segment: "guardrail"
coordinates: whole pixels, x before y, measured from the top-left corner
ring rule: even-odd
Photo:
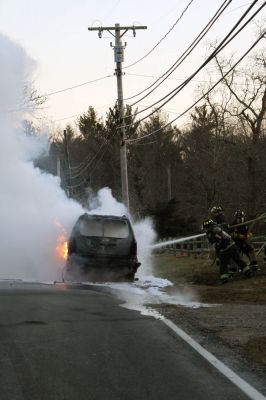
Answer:
[[[169,244],[161,247],[153,251],[157,253],[170,252],[174,254],[182,254],[191,255],[189,254],[199,255],[209,253],[213,251],[213,247],[209,243],[205,235],[205,237],[194,239],[187,240],[180,243]],[[266,237],[264,236],[256,236],[251,239],[252,244],[256,252],[261,248],[264,243],[265,245]],[[161,243],[168,241],[175,240],[172,238],[167,238],[161,241]]]

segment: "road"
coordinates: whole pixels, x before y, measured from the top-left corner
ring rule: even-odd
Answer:
[[[4,400],[51,400],[121,400],[173,399],[204,400],[212,399],[219,400],[244,400],[248,397],[215,369],[185,342],[160,321],[148,316],[143,316],[139,312],[122,308],[117,297],[104,287],[92,285],[81,286],[53,285],[32,283],[12,282],[0,282],[0,398]]]

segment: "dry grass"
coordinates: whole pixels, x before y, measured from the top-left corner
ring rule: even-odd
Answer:
[[[157,276],[168,279],[174,283],[212,284],[219,280],[219,270],[214,259],[210,258],[206,255],[200,256],[182,256],[179,254],[174,254],[166,251],[166,252],[159,254],[155,254],[153,258],[154,274]],[[260,269],[261,269],[251,280],[244,279],[245,285],[257,287],[255,290],[266,291],[265,282],[266,284],[266,266],[263,262],[262,257],[259,259]],[[237,273],[234,279],[236,281],[243,281],[243,276]]]

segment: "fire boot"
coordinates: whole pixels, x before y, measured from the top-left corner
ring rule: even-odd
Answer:
[[[223,284],[228,283],[229,279],[229,274],[227,273],[223,274],[220,275],[220,280],[221,284]]]
[[[248,266],[244,267],[242,271],[246,277],[250,277],[252,273],[252,271],[249,265],[246,265]]]
[[[230,276],[232,276],[236,274],[237,272],[238,274],[238,266],[234,263],[230,263],[228,267],[228,271]]]
[[[250,269],[251,267],[252,272],[254,272],[258,270],[259,269],[258,262],[254,260],[253,262],[252,260],[249,264]]]

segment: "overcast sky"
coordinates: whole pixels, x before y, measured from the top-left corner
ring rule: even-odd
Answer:
[[[115,40],[105,31],[102,39],[98,39],[97,32],[88,32],[88,26],[109,26],[118,23],[122,25],[147,25],[148,30],[138,30],[135,39],[129,31],[123,38],[127,42],[124,67],[145,55],[166,33],[175,22],[189,2],[189,0],[29,0],[0,0],[0,20],[1,32],[22,45],[30,56],[36,61],[36,70],[34,78],[35,87],[43,94],[49,93],[110,75],[108,78],[67,91],[49,96],[43,112],[48,120],[62,127],[67,123],[75,121],[75,115],[86,111],[90,105],[95,107],[100,115],[104,115],[109,106],[113,106],[117,97],[116,88],[116,79],[113,75],[114,69],[113,51],[109,44]],[[146,76],[157,76],[165,72],[182,53],[209,20],[221,4],[223,0],[194,0],[181,20],[161,44],[144,60],[125,70],[124,81],[124,98],[132,96],[153,82],[154,78]],[[167,82],[151,96],[142,101],[139,106],[149,105],[174,87],[198,66],[206,55],[206,43],[222,38],[245,10],[250,2],[243,0],[234,0],[204,40],[187,60],[172,76]],[[165,107],[171,119],[190,105],[194,98],[193,92],[197,81],[193,83]],[[246,50],[256,37],[256,26],[252,23],[232,44],[226,52],[236,51],[239,55]],[[206,80],[206,72],[199,74],[196,80]],[[260,18],[264,17],[262,11]]]

